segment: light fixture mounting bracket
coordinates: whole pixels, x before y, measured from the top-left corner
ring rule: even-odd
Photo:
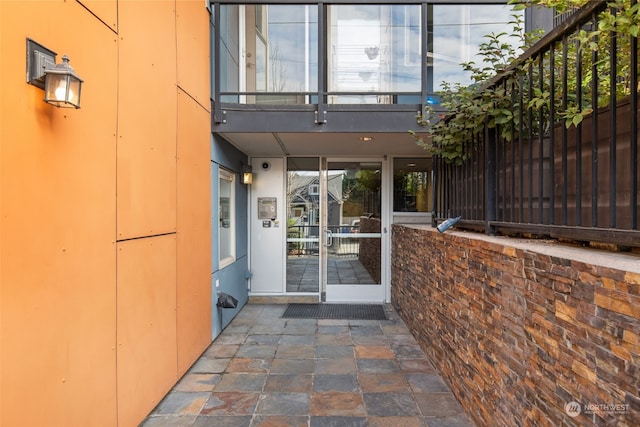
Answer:
[[[34,41],[31,39],[27,38],[27,50],[26,54],[27,58],[27,69],[26,78],[28,83],[38,87],[43,90],[45,86],[45,68],[55,66],[56,53]]]

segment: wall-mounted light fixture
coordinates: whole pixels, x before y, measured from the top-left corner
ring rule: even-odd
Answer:
[[[44,101],[57,107],[72,108],[80,109],[80,97],[83,80],[77,75],[69,64],[69,58],[65,54],[62,58],[62,63],[56,64],[55,61],[56,53],[27,38],[27,82],[40,88],[45,91]]]
[[[243,172],[243,184],[250,185],[253,183],[253,176],[252,172]]]
[[[242,178],[242,183],[248,185],[252,184],[253,180],[252,167],[248,165],[243,165]]]

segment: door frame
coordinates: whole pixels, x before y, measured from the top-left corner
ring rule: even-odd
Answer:
[[[363,157],[341,157],[321,156],[320,161],[320,191],[322,196],[320,200],[320,234],[321,238],[320,251],[320,275],[321,301],[336,303],[340,302],[359,303],[379,303],[388,302],[389,286],[389,235],[390,190],[389,185],[390,175],[387,156]],[[327,251],[328,209],[328,166],[329,162],[379,162],[381,166],[381,190],[380,194],[381,232],[381,252],[380,257],[381,269],[380,273],[381,283],[373,285],[359,284],[329,284],[327,272],[329,259]]]

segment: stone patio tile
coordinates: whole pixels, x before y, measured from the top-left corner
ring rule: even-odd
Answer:
[[[292,335],[311,335],[315,334],[317,329],[317,325],[288,325],[283,329],[283,334]]]
[[[243,345],[236,351],[236,357],[246,357],[255,358],[270,359],[274,357],[276,346],[272,345]]]
[[[246,415],[252,415],[255,409],[260,395],[259,393],[231,392],[213,392],[202,409],[201,415],[213,415],[222,416],[227,415],[231,416]]]
[[[275,335],[282,335],[285,330],[285,323],[284,321],[278,322],[272,325],[268,324],[259,324],[252,326],[250,330],[250,334]]]
[[[352,346],[344,345],[318,345],[315,350],[315,357],[319,359],[326,358],[335,358],[354,357],[354,350]]]
[[[330,392],[314,393],[311,396],[311,416],[366,416],[364,403],[362,395],[358,393]]]
[[[315,344],[315,335],[282,335],[279,345],[307,345],[311,346]]]
[[[245,339],[245,344],[272,345],[277,345],[281,339],[281,335],[273,334],[253,334],[249,336]]]
[[[384,392],[410,392],[411,390],[404,374],[360,374],[358,377],[361,388],[363,392],[368,392],[372,393],[377,392],[381,393]]]
[[[274,359],[271,363],[270,374],[279,373],[301,374],[306,373],[313,373],[315,365],[314,360],[310,359]]]
[[[420,417],[394,416],[389,417],[368,417],[368,427],[427,427],[426,421],[424,418]]]
[[[255,416],[251,423],[251,427],[308,427],[309,423],[309,416],[296,416],[274,415],[258,415],[260,416]]]
[[[264,392],[287,392],[310,393],[312,390],[313,378],[312,374],[270,374],[267,378],[264,388]]]
[[[366,346],[370,346],[389,345],[388,338],[384,335],[373,335],[369,336],[365,335],[352,335],[352,340],[355,345]]]
[[[199,416],[196,420],[192,427],[213,427],[211,426],[220,427],[250,427],[251,425],[252,416]]]
[[[376,374],[399,373],[400,369],[398,364],[395,360],[391,359],[356,359],[357,369],[359,373],[368,374]]]
[[[175,386],[174,390],[188,392],[211,392],[220,379],[220,374],[202,373],[187,373]]]
[[[319,325],[317,332],[319,334],[329,334],[334,336],[343,335],[349,335],[349,329],[348,325]]]
[[[184,415],[180,416],[172,415],[161,415],[157,416],[151,416],[146,419],[139,427],[192,427],[196,419],[196,415]]]
[[[398,360],[400,368],[403,372],[412,373],[436,373],[435,369],[431,363],[428,359],[400,359]]]
[[[206,402],[210,395],[210,393],[204,392],[190,392],[172,391],[159,404],[154,411],[154,414],[196,415],[200,413],[200,411]]]
[[[347,416],[341,417],[324,416],[320,416],[314,417],[313,415],[310,419],[310,427],[368,427],[367,418],[363,417],[351,417]]]
[[[245,335],[250,331],[251,327],[250,325],[240,325],[230,324],[224,329],[224,333],[227,334],[243,334]]]
[[[420,373],[407,374],[407,379],[414,393],[448,392],[449,389],[440,376],[436,374]]]
[[[427,358],[421,348],[417,345],[398,345],[396,346],[392,345],[392,349],[398,359],[412,359]]]
[[[388,336],[388,340],[389,342],[392,346],[403,345],[418,345],[417,342],[413,336],[409,334],[405,335],[394,335]]]
[[[246,358],[233,358],[227,366],[225,373],[238,373],[242,372],[247,373],[268,373],[272,359]]]
[[[313,392],[359,392],[360,390],[357,376],[354,374],[342,374],[336,375],[316,374],[313,379]]]
[[[210,358],[230,358],[234,356],[239,347],[239,344],[216,344],[214,343],[207,349],[203,355],[203,357]]]
[[[444,392],[440,393],[418,393],[414,394],[417,403],[423,415],[429,417],[443,417],[465,415],[462,407],[451,392]]]
[[[263,415],[309,415],[310,397],[308,393],[279,393],[265,393],[261,395],[258,406],[256,410],[256,414]]]
[[[356,345],[355,350],[356,358],[365,359],[393,359],[394,355],[393,351],[387,346],[362,346]]]
[[[243,344],[246,338],[246,334],[221,334],[221,335],[217,337],[215,341],[216,345],[233,344]]]
[[[456,415],[458,416],[440,417],[431,418],[429,417],[425,418],[427,427],[474,427],[474,425],[469,419],[466,415]]]
[[[367,415],[372,416],[420,416],[420,412],[416,403],[411,393],[364,393],[363,397],[366,405]]]
[[[352,337],[348,334],[335,335],[327,334],[317,334],[315,337],[315,345],[352,345]]]
[[[384,335],[381,327],[378,323],[374,325],[350,325],[350,331],[353,336],[365,336]]]
[[[318,326],[328,326],[343,325],[348,326],[349,324],[349,320],[347,319],[318,319],[318,323],[317,321]]]
[[[385,335],[389,336],[394,335],[409,335],[409,331],[407,327],[403,324],[383,324],[382,329]]]
[[[216,359],[200,358],[192,367],[188,373],[220,373],[224,372],[231,359],[226,358],[222,359]]]
[[[315,364],[315,374],[353,374],[357,372],[356,368],[355,359],[352,357],[348,357],[346,358],[324,359],[316,359]]]
[[[315,349],[313,346],[295,345],[279,345],[276,351],[275,358],[282,359],[313,359],[315,355]]]
[[[228,373],[223,375],[215,388],[215,392],[260,392],[263,388],[268,374],[242,373]]]

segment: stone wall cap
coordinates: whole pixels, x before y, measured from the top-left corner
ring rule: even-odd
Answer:
[[[445,234],[452,237],[485,241],[489,243],[512,247],[518,249],[539,253],[544,255],[556,257],[629,272],[640,273],[640,254],[624,252],[614,252],[591,247],[578,247],[552,239],[531,239],[506,236],[492,236],[479,233],[456,230],[448,230]],[[417,224],[394,224],[397,226],[428,231],[443,236],[437,229],[429,225]]]

